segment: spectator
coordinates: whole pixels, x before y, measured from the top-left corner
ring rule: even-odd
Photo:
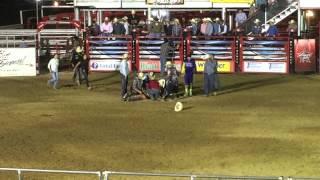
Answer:
[[[59,58],[58,53],[57,55],[56,53],[52,59],[51,58],[48,64],[48,68],[51,75],[51,79],[49,80],[48,81],[48,86],[49,86],[53,85],[53,89],[57,89],[58,84],[59,80],[59,74],[58,70],[59,66]]]
[[[112,22],[110,22],[108,17],[105,17],[104,21],[105,22],[101,24],[100,29],[102,34],[106,36],[108,36],[112,35],[113,29],[113,27]]]
[[[153,38],[160,39],[162,31],[163,33],[164,31],[163,26],[161,22],[159,22],[158,18],[153,18],[155,19],[151,22],[150,27],[150,31],[149,29],[150,35],[150,37]]]
[[[278,33],[278,28],[276,26],[274,21],[272,20],[269,22],[270,26],[267,31],[266,34],[266,36],[270,37],[274,37],[278,35],[279,31]]]
[[[220,26],[220,18],[216,18],[213,24],[212,23],[213,27],[213,35],[215,35],[215,36],[220,34],[221,31]]]
[[[255,36],[260,36],[262,32],[262,28],[260,24],[260,20],[259,19],[255,19],[254,24],[254,26],[252,28],[252,34]]]
[[[206,60],[204,67],[204,95],[208,97],[213,91],[215,96],[216,94],[216,90],[218,90],[219,82],[217,74],[217,66],[218,66],[217,62],[212,55],[208,55],[208,54],[202,59]]]
[[[196,71],[196,65],[195,60],[191,58],[191,55],[189,55],[186,62],[184,62],[183,67],[183,68],[185,75],[184,74],[185,91],[184,96],[192,96],[193,77],[193,75]]]
[[[224,20],[221,20],[220,27],[220,31],[219,35],[225,36],[226,34],[227,36],[228,31],[228,27]]]
[[[122,62],[121,60],[119,68],[121,80],[121,97],[124,101],[126,99],[128,95],[127,88],[128,82],[129,70],[129,66],[127,61],[128,59],[128,54],[124,54],[122,57]]]
[[[155,75],[153,72],[150,72],[149,75],[149,80],[147,84],[146,85],[148,94],[152,100],[157,100],[159,98],[160,94],[160,86],[158,81],[156,80]]]
[[[166,38],[165,38],[163,43],[160,47],[160,73],[162,77],[164,75],[165,67],[166,62],[169,55],[170,50],[171,51],[174,51],[175,49],[175,47],[174,47],[170,46],[172,45],[172,41],[170,41]],[[178,50],[179,46],[178,46],[176,47]]]
[[[163,27],[165,35],[168,36],[172,36],[172,28],[173,24],[171,20],[170,22],[168,19],[166,19],[163,24],[164,28]]]
[[[131,28],[133,29],[137,28],[135,27],[138,26],[139,20],[137,16],[136,17],[136,13],[133,9],[131,13],[131,14],[128,19],[129,24],[133,27]]]
[[[200,28],[201,33],[205,36],[211,36],[213,32],[213,27],[211,18],[204,18]]]
[[[124,35],[126,31],[123,24],[119,23],[118,18],[114,18],[113,23],[113,35]]]
[[[249,10],[249,12],[248,17],[252,17],[253,15],[256,11],[256,7],[255,3],[251,3]]]
[[[289,24],[287,30],[288,33],[291,34],[289,33],[293,33],[297,32],[298,28],[297,24],[296,24],[295,20],[291,19],[293,20],[290,20],[288,24]]]
[[[25,43],[25,39],[23,36],[19,45],[19,48],[27,48],[28,46],[26,42]]]
[[[256,8],[259,9],[260,7],[261,10],[265,10],[265,9],[267,5],[267,0],[256,0]]]
[[[131,31],[130,30],[130,24],[128,22],[128,18],[129,17],[125,16],[121,19],[123,20],[123,25],[125,29],[125,35],[129,35]]]
[[[92,36],[96,36],[100,35],[100,27],[96,22],[96,20],[94,20],[93,19],[92,24],[89,28],[90,33]]]
[[[190,21],[191,25],[192,35],[195,36],[198,34],[199,28],[198,24],[194,18],[193,17]]]
[[[235,19],[236,23],[236,27],[238,27],[239,26],[247,20],[247,15],[240,9],[236,15]]]
[[[175,18],[173,22],[174,22],[173,26],[172,27],[172,36],[177,37],[179,37],[181,33],[181,30],[182,28],[180,24],[179,19]]]

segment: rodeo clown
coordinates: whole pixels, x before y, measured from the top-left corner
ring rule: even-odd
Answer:
[[[185,92],[184,95],[185,97],[190,96],[192,96],[192,91],[193,79],[193,75],[196,71],[196,65],[195,60],[191,58],[191,54],[193,53],[190,53],[187,58],[187,59],[184,63],[182,69],[182,73],[184,73]]]

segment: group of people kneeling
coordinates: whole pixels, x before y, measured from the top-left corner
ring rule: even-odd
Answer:
[[[165,75],[157,79],[154,72],[145,73],[141,72],[136,73],[133,80],[132,84],[129,88],[128,85],[129,67],[127,62],[128,58],[128,54],[124,54],[122,58],[123,59],[120,64],[121,86],[121,99],[124,101],[131,101],[147,99],[155,100],[162,99],[164,100],[169,97],[173,98],[178,97],[179,87],[179,75],[177,70],[175,66],[171,61],[167,61],[165,69]],[[217,69],[218,65],[217,62],[212,55],[207,55],[202,58],[206,61],[204,65],[204,96],[208,96],[212,94],[216,96],[216,90],[218,90],[219,84],[217,73]],[[194,59],[189,56],[183,64],[182,71],[181,71],[184,75],[184,81],[185,89],[184,96],[193,96],[193,76],[196,71],[196,64]]]

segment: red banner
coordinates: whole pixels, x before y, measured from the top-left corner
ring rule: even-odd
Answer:
[[[295,41],[295,72],[315,72],[316,70],[316,56],[315,43],[315,39],[301,39]]]

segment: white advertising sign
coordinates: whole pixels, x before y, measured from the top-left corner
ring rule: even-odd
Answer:
[[[118,71],[119,69],[120,61],[122,60],[90,60],[89,65],[89,70],[92,71],[102,72],[105,71]],[[128,60],[129,68],[130,70],[130,66],[131,67],[129,62]]]
[[[299,7],[305,9],[319,9],[320,7],[320,3],[318,1],[314,0],[299,0]]]
[[[36,52],[35,48],[0,48],[0,77],[13,76],[36,76]]]
[[[287,73],[287,63],[285,62],[269,62],[245,61],[243,65],[245,66],[243,68],[244,72],[255,73]]]

